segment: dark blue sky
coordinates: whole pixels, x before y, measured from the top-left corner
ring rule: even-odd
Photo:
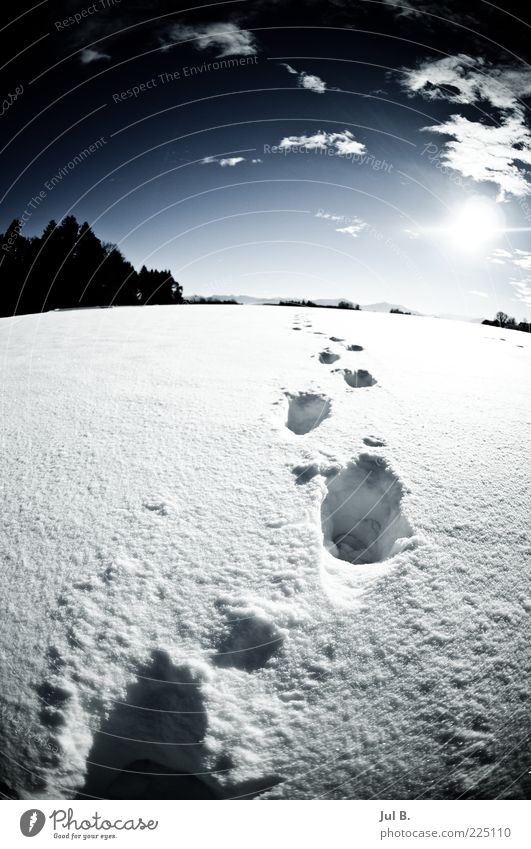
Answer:
[[[529,111],[531,76],[526,52],[530,29],[509,3],[497,10],[487,3],[375,2],[238,2],[211,4],[182,12],[172,3],[80,2],[40,5],[4,28],[9,62],[3,70],[1,228],[23,213],[27,235],[39,232],[51,217],[58,220],[70,212],[90,223],[101,238],[117,243],[134,264],[170,268],[187,292],[306,297],[347,297],[360,302],[393,301],[425,312],[491,315],[499,308],[523,318],[531,304],[531,207]]]

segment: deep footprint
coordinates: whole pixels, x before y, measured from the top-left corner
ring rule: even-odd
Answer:
[[[331,411],[331,403],[329,398],[324,395],[309,393],[300,393],[297,395],[288,395],[289,402],[286,426],[294,433],[298,435],[303,435],[316,428],[321,424],[323,420],[329,416]]]
[[[322,504],[321,515],[325,547],[335,558],[355,564],[379,563],[391,557],[401,549],[397,541],[412,535],[412,528],[401,512],[403,489],[400,481],[382,458],[363,453],[356,462],[352,462],[330,480],[327,485],[328,492]]]
[[[361,369],[354,371],[347,369],[343,369],[342,372],[344,379],[349,386],[353,388],[357,388],[370,387],[378,383],[368,371]]]
[[[340,359],[340,356],[329,349],[326,349],[319,353],[319,361],[323,364],[331,364],[335,362]]]
[[[86,782],[78,795],[118,799],[131,798],[156,798],[148,794],[161,792],[161,783],[166,782],[166,793],[177,794],[161,798],[214,798],[220,795],[216,790],[214,777],[208,776],[204,764],[205,751],[202,742],[208,727],[208,719],[201,691],[202,678],[199,672],[185,664],[175,665],[166,651],[160,649],[152,652],[150,660],[138,669],[136,679],[129,686],[122,700],[115,702],[107,719],[103,722],[100,732],[95,734],[88,762]]]
[[[347,350],[353,352],[360,352],[364,350],[362,345],[361,347],[361,345],[352,344],[347,346]]]

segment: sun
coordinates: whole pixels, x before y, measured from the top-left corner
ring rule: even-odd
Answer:
[[[465,250],[473,251],[498,238],[504,229],[504,216],[499,204],[485,197],[475,196],[470,198],[460,207],[456,210],[447,228],[448,234],[452,242],[458,247]]]

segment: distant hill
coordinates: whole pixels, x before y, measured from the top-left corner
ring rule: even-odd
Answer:
[[[375,303],[364,305],[360,305],[363,310],[367,311],[388,313],[392,309],[398,309],[402,312],[409,313],[413,315],[421,315],[423,314],[403,305],[399,304],[384,302]]]
[[[244,295],[233,295],[217,294],[212,296],[194,295],[185,295],[186,301],[229,301],[233,300],[240,304],[251,305],[277,304],[281,301],[292,300],[301,300],[287,295],[280,297],[266,298]],[[398,309],[405,313],[409,313],[416,316],[427,315],[403,305],[384,301],[368,304],[360,304],[361,310],[369,312],[389,313],[391,309]],[[482,318],[451,314],[438,314],[430,317],[474,323],[480,323]],[[337,306],[341,300],[345,300],[357,303],[350,298],[335,298],[331,299],[309,298],[313,303],[324,307]]]
[[[212,300],[234,300],[241,304],[261,305],[264,304],[277,304],[281,301],[292,300],[300,300],[290,296],[286,296],[270,298],[265,298],[243,295],[235,295],[215,294],[217,295],[207,296],[195,295],[185,296],[187,301]],[[392,308],[401,310],[416,315],[422,315],[420,313],[398,304],[383,302],[365,305],[360,303],[361,309],[366,311],[383,312],[389,312]],[[356,302],[349,298],[335,298],[331,299],[315,298],[309,298],[312,302],[321,306],[337,306],[341,300]]]

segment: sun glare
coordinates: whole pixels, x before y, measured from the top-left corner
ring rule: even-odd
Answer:
[[[455,213],[453,218],[448,227],[448,232],[451,240],[462,249],[473,251],[494,240],[504,231],[504,216],[499,204],[492,201],[490,199],[476,196],[468,199]]]

